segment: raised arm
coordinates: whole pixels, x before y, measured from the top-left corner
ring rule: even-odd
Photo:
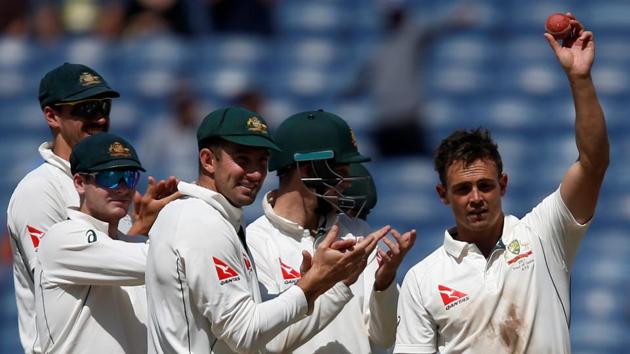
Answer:
[[[598,99],[591,75],[591,68],[594,60],[595,48],[593,33],[585,30],[572,14],[566,13],[572,20],[572,25],[575,30],[574,35],[563,41],[562,46],[549,34],[544,34],[564,70],[569,81],[575,108],[575,126],[576,142],[579,154],[578,160],[568,170],[563,178],[560,192],[563,200],[578,223],[586,223],[591,219],[594,213],[600,189],[609,161],[609,143],[603,111]]]

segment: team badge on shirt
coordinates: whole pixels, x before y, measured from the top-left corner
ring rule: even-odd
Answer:
[[[438,289],[446,310],[448,310],[453,307],[469,300],[469,296],[467,294],[457,290],[452,289],[448,287],[442,285],[438,285]]]
[[[504,252],[504,257],[508,266],[515,270],[519,269],[521,270],[525,270],[529,269],[534,261],[533,257],[531,257],[533,253],[530,246],[528,242],[523,242],[517,239],[515,239],[510,242],[506,248],[508,252]]]
[[[31,240],[35,249],[37,249],[41,238],[42,238],[43,234],[43,232],[29,225],[27,225],[27,229],[31,237]]]
[[[284,284],[292,284],[296,283],[300,278],[301,280],[301,276],[300,272],[291,267],[287,265],[280,259],[279,260],[282,275],[284,280]]]
[[[225,284],[240,280],[240,277],[236,271],[225,262],[215,257],[212,257],[218,277],[221,285],[225,285]]]

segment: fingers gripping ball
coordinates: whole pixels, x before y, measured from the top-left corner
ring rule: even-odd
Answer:
[[[569,36],[571,32],[572,28],[571,24],[570,19],[567,15],[560,13],[554,13],[548,17],[545,26],[545,30],[550,34],[556,39],[563,39]]]

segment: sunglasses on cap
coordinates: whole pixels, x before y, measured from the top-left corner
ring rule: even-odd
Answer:
[[[96,184],[102,187],[110,189],[114,189],[119,188],[123,181],[128,188],[135,188],[139,182],[140,172],[136,170],[108,170],[106,171],[97,172],[89,173],[84,173],[87,175],[93,176]]]
[[[108,117],[111,111],[112,103],[112,99],[88,99],[79,101],[64,103],[58,103],[54,106],[70,106],[71,108],[70,114],[79,117],[87,119],[97,119],[101,117]]]

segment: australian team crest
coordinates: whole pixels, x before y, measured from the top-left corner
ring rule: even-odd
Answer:
[[[124,146],[119,142],[115,142],[110,145],[108,150],[111,157],[130,157],[131,155],[129,148],[128,148]]]
[[[508,244],[506,248],[508,252],[504,252],[504,257],[506,261],[508,266],[515,270],[518,269],[522,270],[526,270],[530,269],[534,261],[533,253],[529,242],[525,242],[517,239],[514,239]]]
[[[89,86],[102,83],[102,81],[100,77],[92,74],[88,72],[84,72],[80,75],[79,80],[82,86]]]
[[[249,131],[253,132],[266,134],[268,130],[267,129],[267,125],[261,120],[257,117],[253,116],[247,119],[247,127]]]

